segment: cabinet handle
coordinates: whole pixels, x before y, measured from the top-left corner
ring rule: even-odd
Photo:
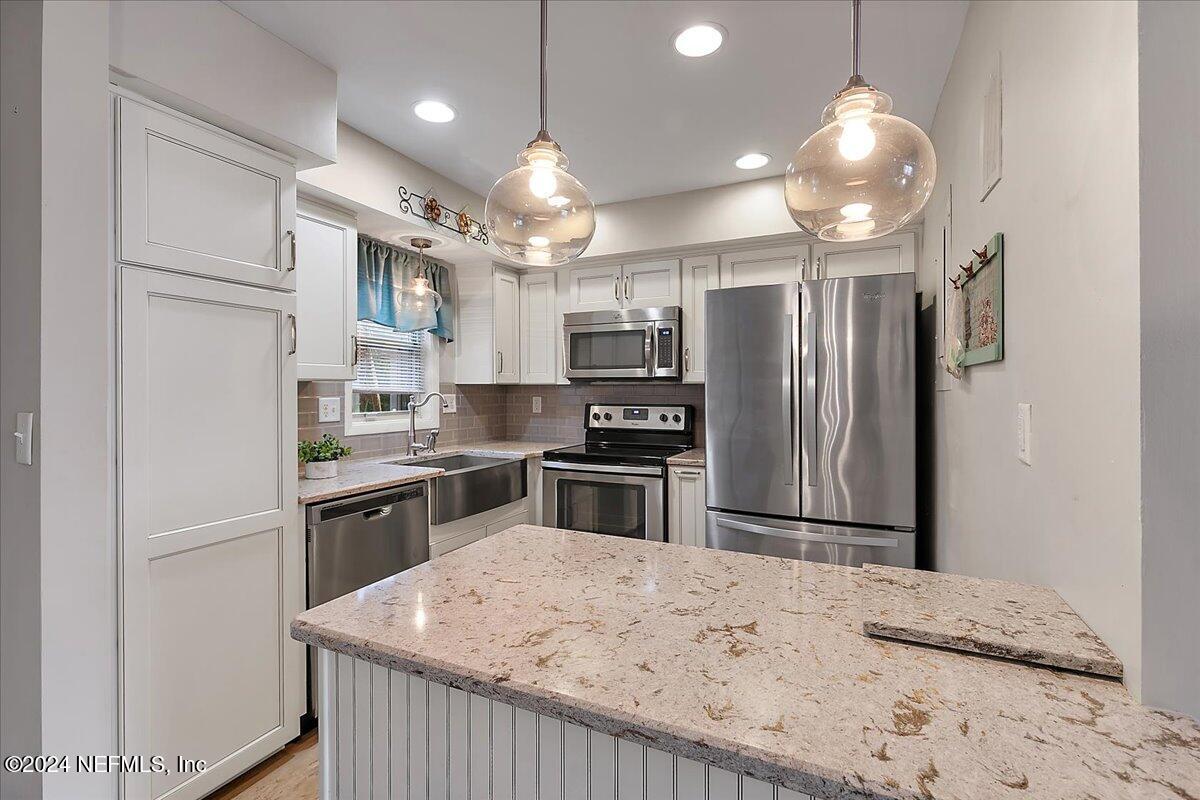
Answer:
[[[816,278],[821,280],[822,276],[822,269],[823,267],[822,262],[822,258],[819,256],[816,260]]]
[[[801,272],[802,280],[808,279],[807,266],[807,258],[801,258]]]
[[[629,276],[625,276],[624,281],[624,295],[627,302],[630,300],[629,289]]]
[[[351,366],[356,367],[359,359],[358,340],[356,333],[351,336],[352,352],[352,359]]]
[[[690,347],[685,347],[684,352],[684,368],[685,372],[690,372]]]
[[[620,294],[620,278],[614,278],[614,300],[619,303],[621,299]]]
[[[503,374],[503,352],[498,350],[497,352],[498,362],[497,374]]]
[[[295,314],[287,314],[290,325],[290,331],[291,343],[288,355],[295,355],[297,351],[297,320]]]
[[[287,272],[295,271],[296,267],[297,250],[296,235],[293,230],[288,230],[286,233],[290,240],[290,250],[291,258],[290,265],[286,269]]]
[[[684,477],[699,477],[701,473],[699,470],[686,470],[678,469],[675,471],[677,476]]]

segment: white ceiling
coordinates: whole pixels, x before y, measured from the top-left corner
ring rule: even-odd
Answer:
[[[549,128],[571,160],[571,171],[589,188],[596,203],[652,196],[782,174],[796,147],[818,126],[821,110],[849,74],[849,1],[802,2],[618,2],[558,0],[550,3]],[[237,11],[338,72],[339,119],[484,196],[498,176],[515,166],[515,154],[538,130],[538,5],[533,0],[480,2],[326,2],[322,0],[228,0]],[[861,69],[865,78],[893,97],[896,113],[928,128],[966,17],[966,0],[869,0],[863,3]],[[682,58],[669,44],[674,32],[699,21],[716,21],[728,30],[726,42],[715,55],[697,59]],[[423,122],[412,115],[411,104],[428,97],[454,105],[459,117],[444,126]],[[767,152],[774,160],[754,172],[735,169],[733,159],[749,151]]]

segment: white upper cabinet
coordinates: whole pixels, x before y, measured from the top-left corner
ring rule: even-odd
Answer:
[[[629,308],[640,308],[681,305],[680,265],[679,259],[668,259],[627,264],[623,266],[576,267],[567,269],[569,312],[608,311]]]
[[[676,259],[669,259],[627,264],[622,267],[621,295],[623,308],[642,308],[680,305],[681,299],[680,276],[680,262]]]
[[[703,383],[705,379],[705,310],[704,295],[706,290],[719,288],[718,273],[718,258],[715,254],[684,259],[682,263],[683,352],[683,382]]]
[[[774,284],[805,280],[808,276],[809,246],[804,244],[722,254],[720,258],[720,287],[725,288]]]
[[[576,312],[616,310],[622,308],[621,282],[623,269],[618,265],[599,267],[575,267],[567,270],[566,275],[569,285],[569,311]]]
[[[905,232],[859,242],[818,242],[813,245],[814,276],[821,279],[910,272],[915,272],[915,232]]]
[[[520,291],[520,356],[521,384],[554,384],[562,371],[557,368],[556,345],[561,329],[557,310],[556,273],[522,274],[519,279]]]
[[[296,279],[297,283],[298,380],[352,380],[354,376],[354,342],[357,308],[357,233],[354,216],[303,200],[298,203],[296,219],[297,257]]]
[[[119,206],[118,256],[120,261],[290,291],[295,289],[295,171],[292,164],[247,141],[200,123],[121,97],[118,104],[118,182]]]
[[[494,293],[494,301],[493,334],[495,355],[494,367],[495,371],[495,384],[520,382],[521,371],[519,354],[520,294],[518,276],[514,273],[498,268],[493,275]]]

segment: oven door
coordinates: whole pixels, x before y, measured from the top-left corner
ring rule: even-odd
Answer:
[[[565,376],[570,379],[656,378],[654,345],[656,326],[663,323],[641,321],[564,326],[564,346]]]
[[[650,467],[595,465],[543,461],[543,524],[559,528],[654,541],[665,541],[664,475],[662,469]]]

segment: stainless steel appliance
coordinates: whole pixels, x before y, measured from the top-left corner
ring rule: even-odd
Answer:
[[[915,280],[912,274],[871,276],[707,291],[706,296],[706,354],[707,543],[710,547],[858,566],[865,562],[912,567],[915,561]]]
[[[543,453],[543,524],[561,528],[656,541],[666,540],[666,459],[693,447],[694,441],[694,408],[686,405],[644,405],[636,406],[589,404],[585,407],[585,443]]]
[[[681,307],[666,307],[629,309],[609,311],[569,313],[564,315],[564,345],[565,377],[575,380],[620,379],[652,379],[677,380],[681,378]]]
[[[429,506],[425,483],[420,483],[371,493],[341,498],[308,506],[306,514],[307,562],[307,607],[312,608],[429,560]],[[316,677],[315,648],[309,647],[309,716],[316,717],[315,691]]]

